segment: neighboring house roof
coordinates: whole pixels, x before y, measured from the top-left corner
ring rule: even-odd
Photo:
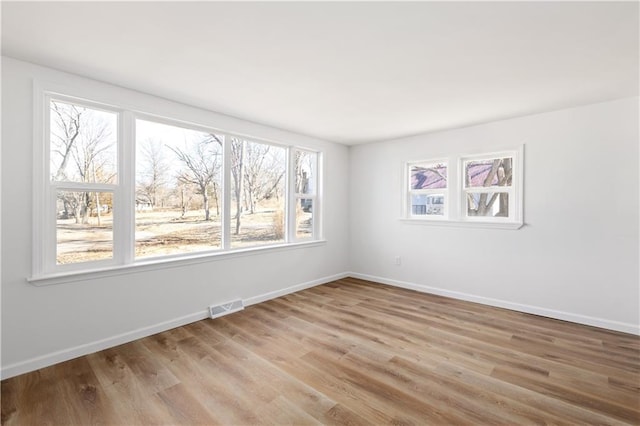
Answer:
[[[488,163],[470,163],[467,167],[467,171],[469,175],[471,187],[481,187],[485,186],[484,183],[492,167],[492,161]],[[498,183],[497,173],[492,180],[491,185],[497,185]]]
[[[447,170],[446,166],[436,167],[413,166],[411,170],[411,189],[437,189],[446,188],[446,176]],[[469,174],[471,187],[483,187],[486,179],[492,167],[493,160],[467,163],[467,171]],[[498,185],[498,178],[497,174],[493,178],[491,184],[493,186]]]
[[[446,166],[434,167],[429,168],[420,166],[413,166],[411,169],[411,189],[435,189],[446,188],[446,176],[447,170]]]

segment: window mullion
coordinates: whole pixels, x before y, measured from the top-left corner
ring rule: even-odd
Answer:
[[[75,182],[64,182],[52,181],[49,185],[52,191],[66,190],[71,191],[84,191],[113,192],[115,193],[118,189],[119,185],[113,184]]]
[[[127,111],[120,114],[118,134],[118,149],[119,173],[118,184],[114,196],[117,202],[114,211],[114,257],[117,263],[126,264],[134,262],[135,258],[135,172],[136,143],[135,119],[132,113]]]
[[[320,208],[318,201],[318,197],[316,195],[312,195],[314,196],[310,197],[312,201],[312,209],[313,214],[312,219],[312,239],[314,239],[318,238],[319,232],[319,214],[317,214]],[[317,193],[317,188],[316,191]]]
[[[223,250],[229,250],[231,243],[231,187],[232,147],[232,137],[225,133],[223,143],[223,159],[222,182],[223,191],[222,192],[222,219],[221,223],[222,229],[222,240],[221,245]]]
[[[44,240],[46,244],[43,261],[45,266],[45,272],[52,272],[56,266],[57,244],[57,230],[56,203],[57,193],[53,187],[49,185],[45,198],[46,206],[44,210],[45,214],[44,221]]]
[[[288,162],[287,169],[288,173],[286,189],[287,198],[285,207],[287,212],[285,222],[285,228],[287,231],[285,237],[286,242],[297,241],[296,229],[297,223],[296,210],[300,199],[296,193],[296,163],[295,158],[296,154],[296,150],[290,147],[288,147],[288,157],[287,155]]]
[[[313,187],[311,192],[314,196],[310,197],[311,201],[311,211],[312,215],[311,238],[313,239],[318,238],[320,231],[320,214],[319,214],[321,207],[318,201],[320,197],[319,193],[321,190],[319,186],[320,184],[320,177],[321,173],[320,168],[320,154],[315,154],[315,163],[311,165],[311,171],[313,178]]]
[[[509,199],[509,204],[508,219],[511,220],[515,220],[518,216],[518,212],[515,211],[519,208],[519,204],[516,199],[516,193],[515,189],[512,184],[511,188],[510,186],[507,191]]]

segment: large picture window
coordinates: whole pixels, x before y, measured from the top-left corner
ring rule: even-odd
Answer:
[[[523,160],[523,147],[519,149],[494,153],[450,157],[446,159],[409,162],[405,164],[405,176],[404,219],[419,221],[423,223],[435,223],[465,226],[479,226],[518,229],[523,223]]]
[[[222,248],[221,206],[222,170],[223,164],[222,153],[224,136],[146,120],[137,119],[135,123],[136,132],[135,237],[135,256],[139,258],[153,256],[188,253]]]
[[[34,212],[34,280],[70,274],[104,270],[153,262],[258,248],[263,248],[319,239],[318,208],[319,152],[252,138],[164,117],[159,117],[109,104],[40,89],[40,105],[36,112],[36,162],[43,165],[35,171]]]

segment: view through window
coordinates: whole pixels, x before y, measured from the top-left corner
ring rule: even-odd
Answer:
[[[231,138],[231,145],[231,208],[229,218],[231,230],[231,247],[235,248],[270,243],[283,242],[285,238],[286,158],[287,151],[283,147],[236,138]]]
[[[468,216],[497,217],[509,217],[509,194],[513,181],[513,157],[504,158],[493,158],[480,160],[466,161],[464,166],[466,210]]]
[[[221,200],[223,136],[144,120],[136,120],[136,139],[135,256],[140,257],[186,253],[221,248]]]
[[[50,108],[49,169],[51,186],[55,194],[56,238],[56,247],[55,260],[57,264],[66,264],[90,260],[112,259],[113,255],[113,189],[117,180],[117,143],[118,125],[117,114],[60,101],[51,101]]]
[[[317,186],[316,182],[318,158],[318,154],[314,152],[299,150],[295,150],[295,191],[296,195],[295,212],[296,221],[295,224],[295,234],[297,239],[305,239],[312,238],[314,233],[314,209],[317,205],[316,200]]]
[[[409,167],[409,178],[411,215],[416,216],[431,216],[440,217],[444,216],[447,206],[447,189],[448,185],[447,176],[447,162],[436,162],[432,163],[411,164]]]

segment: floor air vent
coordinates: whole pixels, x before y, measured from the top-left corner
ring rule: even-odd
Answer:
[[[210,318],[215,318],[235,312],[245,309],[244,308],[243,300],[240,299],[232,301],[226,303],[215,305],[210,306],[209,309],[210,314]]]

